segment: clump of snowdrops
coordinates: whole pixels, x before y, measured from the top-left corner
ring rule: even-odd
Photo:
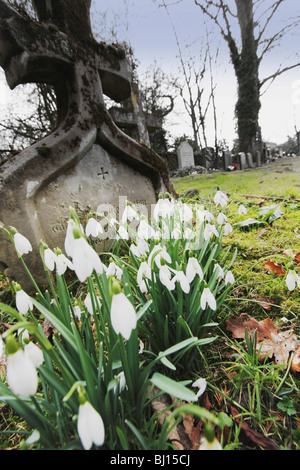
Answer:
[[[191,365],[200,347],[214,339],[207,334],[214,324],[213,317],[234,281],[230,268],[233,258],[222,252],[222,237],[232,230],[222,210],[216,217],[211,211],[197,205],[188,205],[165,196],[160,199],[154,209],[153,219],[146,221],[129,204],[120,221],[109,221],[116,227],[117,243],[128,248],[126,255],[121,257],[115,250],[111,252],[112,259],[106,265],[93,247],[93,238],[101,236],[103,229],[93,213],[84,230],[75,212],[71,209],[65,241],[65,254],[58,248],[52,249],[40,241],[40,253],[49,282],[49,289],[43,293],[28,270],[29,275],[36,289],[36,296],[30,297],[19,284],[14,283],[16,309],[0,303],[0,309],[16,319],[1,338],[1,353],[6,354],[7,366],[6,383],[0,383],[0,398],[11,405],[18,414],[24,418],[33,431],[26,443],[40,448],[85,449],[166,449],[171,445],[168,441],[170,425],[181,412],[179,406],[159,431],[157,416],[151,412],[151,398],[155,386],[156,393],[166,392],[188,403],[183,407],[184,413],[192,413],[209,424],[220,425],[218,418],[197,405],[197,400],[204,389],[202,380],[177,381],[167,375],[169,368],[173,371],[184,361]],[[14,244],[20,260],[26,268],[24,258],[32,249],[30,242],[13,227],[7,229],[2,227]],[[75,299],[64,277],[67,271],[72,270],[84,288],[80,297]],[[223,209],[228,202],[224,193],[217,191],[214,200],[215,206]],[[40,322],[41,318],[47,320],[55,331],[51,341],[46,335]],[[129,236],[133,219],[139,221],[134,240]],[[216,440],[210,429],[206,437],[208,446]],[[228,267],[221,267],[219,262],[220,255]]]

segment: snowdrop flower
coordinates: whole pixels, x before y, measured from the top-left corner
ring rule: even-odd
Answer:
[[[223,225],[224,222],[227,222],[228,218],[225,214],[221,212],[221,214],[220,212],[217,218],[217,222],[219,225]]]
[[[100,223],[95,219],[91,217],[90,217],[88,221],[85,229],[85,233],[87,237],[91,236],[96,237],[103,233],[103,229]]]
[[[179,210],[178,209],[179,220],[184,223],[188,223],[189,222],[193,219],[193,212],[191,208],[190,208],[188,204],[179,202],[177,207]]]
[[[83,313],[79,305],[75,305],[73,308],[74,313],[75,317],[79,320],[81,319],[81,314]],[[71,309],[70,310],[71,312]]]
[[[96,252],[81,235],[82,234],[77,233],[73,241],[72,246],[72,260],[75,272],[80,282],[85,282],[86,278],[90,276],[94,270],[99,274],[103,274],[103,266],[101,260]]]
[[[225,278],[225,282],[226,286],[228,284],[233,284],[235,281],[235,279],[231,271],[228,271],[226,274]]]
[[[223,192],[219,190],[216,193],[215,197],[214,195],[214,201],[216,205],[221,205],[221,207],[225,207],[227,205],[228,199],[227,195]]]
[[[190,257],[187,264],[186,271],[186,275],[189,282],[190,283],[191,283],[196,275],[197,273],[202,281],[203,278],[203,272],[201,267],[198,261],[195,257]]]
[[[160,268],[162,264],[162,260],[167,261],[165,262],[171,263],[172,261],[171,256],[167,253],[165,245],[163,247],[159,244],[154,246],[154,247],[149,255],[148,262],[150,266],[153,258],[158,267]]]
[[[206,210],[197,209],[196,212],[197,217],[199,221],[205,221],[205,220],[209,222],[213,221],[215,217],[214,216],[210,211]]]
[[[31,250],[32,252],[32,246],[28,239],[24,236],[18,232],[16,233],[15,233],[13,237],[16,251],[18,252],[19,256],[22,256],[24,254],[28,254]]]
[[[156,237],[156,233],[154,229],[149,225],[145,219],[142,219],[140,223],[137,231],[138,237],[143,239],[147,240],[150,238],[154,238]]]
[[[290,270],[287,275],[286,277],[286,281],[285,281],[287,286],[290,291],[294,290],[296,288],[296,284],[299,289],[300,289],[300,276],[294,271],[296,270]]]
[[[106,275],[109,276],[111,275],[116,277],[119,280],[121,280],[123,272],[121,268],[117,266],[114,262],[110,262],[110,263],[106,271]]]
[[[159,199],[154,208],[153,214],[153,218],[157,221],[160,217],[164,219],[164,218],[171,217],[174,215],[174,202],[169,199]]]
[[[16,293],[16,298],[15,300],[17,309],[22,315],[26,315],[27,311],[33,309],[33,304],[30,298],[27,293],[23,290],[22,289],[18,289]]]
[[[122,225],[121,224],[117,232],[116,239],[117,240],[124,239],[122,240],[127,240],[129,239],[129,235],[127,229]]]
[[[74,268],[73,264],[63,253],[59,252],[56,257],[56,268],[57,272],[59,275],[63,275],[65,272],[67,268],[74,270]]]
[[[162,284],[166,286],[170,291],[174,289],[175,288],[175,284],[174,280],[175,279],[171,280],[171,272],[167,265],[164,265],[160,267],[159,272],[159,278]]]
[[[64,245],[66,254],[71,257],[72,257],[72,253],[74,241],[75,240],[73,231],[75,230],[79,230],[83,233],[81,229],[78,225],[73,219],[69,219],[67,227],[65,240]]]
[[[114,281],[113,286],[113,293],[111,305],[111,322],[114,330],[117,334],[121,334],[127,341],[130,338],[132,330],[135,329],[137,324],[136,315],[133,305],[121,290],[120,285]]]
[[[137,281],[139,285],[142,283],[144,277],[148,278],[150,281],[152,277],[151,270],[151,269],[149,265],[146,261],[142,261],[138,270],[137,275]]]
[[[125,209],[122,216],[121,221],[122,223],[126,223],[128,221],[126,220],[132,221],[133,219],[138,220],[140,219],[139,216],[135,210],[129,205],[125,207]]]
[[[203,290],[200,301],[201,306],[202,310],[205,310],[207,304],[212,310],[216,310],[217,307],[215,298],[208,287],[205,287]]]
[[[92,301],[91,296],[89,291],[84,301],[84,304],[90,315],[92,315],[94,314]],[[97,301],[99,306],[101,307],[101,302],[99,297],[97,297]],[[96,305],[97,307],[97,302]]]
[[[247,214],[247,210],[245,206],[242,204],[241,204],[238,209],[238,213],[239,215],[246,214]]]
[[[118,384],[118,388],[120,393],[126,388],[126,381],[124,371],[120,372],[115,378],[117,380]],[[115,390],[116,392],[116,388],[115,386]]]
[[[104,442],[105,436],[105,430],[103,421],[100,415],[90,403],[87,400],[79,405],[78,417],[77,428],[78,434],[82,444],[85,450],[89,450],[94,443],[97,446],[102,446]]]
[[[176,271],[176,273],[174,277],[173,278],[172,282],[179,282],[182,289],[185,293],[189,293],[190,289],[190,285],[188,280],[186,276],[183,271]]]
[[[44,262],[47,268],[51,271],[53,271],[55,266],[57,256],[56,255],[48,246],[44,251],[43,255],[44,259]]]
[[[6,376],[8,385],[14,394],[21,396],[30,396],[35,395],[38,385],[38,378],[36,369],[28,354],[25,353],[23,349],[20,348],[15,338],[10,335],[6,338],[7,361]]]
[[[192,385],[192,387],[198,387],[199,389],[199,390],[196,395],[198,399],[205,391],[207,386],[206,378],[199,378],[199,379],[195,381]]]
[[[218,270],[218,278],[219,278],[223,279],[225,274],[224,275],[224,271],[222,267],[217,263],[214,268],[214,272],[216,270]]]
[[[222,450],[222,447],[219,441],[215,438],[211,441],[209,441],[206,437],[202,437],[200,443],[199,450]]]
[[[232,232],[233,230],[232,226],[228,223],[225,223],[224,228],[224,234],[225,236]]]
[[[204,230],[204,239],[207,240],[211,237],[212,233],[213,234],[217,237],[219,237],[219,234],[215,226],[210,224],[211,223],[207,223]]]
[[[28,356],[35,367],[36,368],[37,368],[42,364],[44,359],[42,350],[35,344],[32,342],[27,343],[24,348],[24,354]]]

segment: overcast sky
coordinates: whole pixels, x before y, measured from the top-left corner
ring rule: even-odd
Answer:
[[[178,58],[178,51],[173,28],[175,28],[182,49],[189,44],[193,44],[190,49],[185,49],[186,54],[200,54],[206,27],[210,30],[211,49],[220,47],[218,66],[215,70],[215,80],[217,87],[217,102],[219,138],[231,143],[236,134],[234,128],[234,106],[236,99],[236,82],[226,45],[222,40],[218,31],[208,19],[204,17],[194,0],[166,0],[169,10],[159,6],[162,0],[93,0],[93,11],[97,12],[95,16],[99,25],[100,11],[105,12],[107,28],[113,25],[120,39],[129,41],[140,64],[141,72],[156,61],[162,69],[178,75],[182,74]],[[288,135],[294,135],[296,126],[300,131],[300,67],[287,72],[275,80],[262,97],[262,109],[260,115],[260,121],[264,140],[279,143],[284,142]],[[282,64],[286,65],[299,62],[300,25],[282,39],[280,47],[275,48],[270,54],[266,56],[261,68],[261,79],[273,73]],[[270,37],[292,19],[300,15],[300,0],[285,0],[270,24],[267,32]],[[191,135],[187,115],[172,115],[168,122],[173,133],[179,135],[184,132]],[[272,4],[274,0],[265,0],[265,6]],[[182,109],[178,98],[176,109]],[[234,0],[229,0],[230,5],[234,6]],[[207,123],[212,128],[212,123]]]
[[[129,42],[139,63],[139,73],[141,74],[156,62],[166,72],[182,77],[182,72],[178,58],[178,51],[173,28],[175,28],[181,47],[187,58],[191,55],[200,56],[206,29],[210,30],[211,52],[220,49],[218,63],[215,69],[216,99],[219,139],[224,139],[230,146],[235,136],[234,107],[236,99],[236,82],[226,45],[222,40],[218,31],[201,12],[199,7],[194,4],[194,0],[166,0],[168,11],[159,5],[162,0],[92,0],[92,21],[95,34],[100,32],[102,39],[110,41],[112,28],[119,40]],[[262,109],[260,115],[260,121],[264,141],[283,143],[289,136],[295,135],[295,125],[300,131],[300,66],[284,74],[276,80],[262,97]],[[261,79],[277,70],[281,64],[288,65],[300,61],[297,55],[299,50],[300,26],[283,39],[280,46],[267,56],[261,68]],[[285,0],[281,8],[270,24],[269,35],[280,29],[288,19],[300,16],[300,0]],[[183,112],[180,97],[176,102],[176,110],[167,121],[168,129],[175,137],[184,134],[192,136],[188,117]],[[0,67],[0,91],[2,106],[9,106],[14,92],[9,91],[4,81],[4,74]],[[211,120],[208,124],[210,145],[213,145],[213,124]],[[265,0],[265,4],[272,4],[274,0]],[[234,0],[229,0],[230,4],[234,5]]]

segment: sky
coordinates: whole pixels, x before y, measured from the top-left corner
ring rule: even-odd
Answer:
[[[130,44],[139,63],[138,72],[140,77],[156,63],[166,74],[171,74],[183,80],[183,73],[178,56],[178,48],[174,32],[176,32],[180,47],[185,57],[195,56],[199,64],[207,28],[209,32],[211,53],[219,49],[218,61],[214,69],[214,80],[216,87],[216,106],[218,118],[218,140],[224,140],[230,147],[236,135],[235,129],[234,110],[237,94],[235,76],[229,58],[227,46],[214,26],[201,12],[199,7],[195,5],[194,0],[166,0],[169,9],[160,6],[163,0],[92,0],[91,17],[95,36],[109,42],[116,39]],[[280,144],[286,141],[287,137],[295,135],[295,125],[300,131],[300,66],[278,77],[261,97],[262,108],[260,114],[260,122],[264,141]],[[260,78],[270,75],[282,64],[285,66],[300,61],[297,55],[299,50],[300,25],[282,39],[281,44],[270,53],[262,64]],[[192,133],[188,115],[184,111],[182,101],[178,96],[174,112],[166,120],[167,129],[174,138],[185,134],[192,138]],[[270,36],[292,18],[300,17],[300,2],[296,0],[285,0],[270,24],[268,32]],[[15,95],[6,85],[3,71],[0,67],[0,104],[3,111],[10,107]],[[208,144],[214,146],[214,128],[211,116],[207,121]],[[264,0],[264,5],[271,5],[275,0]],[[230,5],[234,4],[234,0],[228,0]],[[209,89],[209,81],[204,89]],[[233,33],[238,32],[233,28]]]

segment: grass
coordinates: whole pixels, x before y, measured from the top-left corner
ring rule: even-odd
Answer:
[[[271,360],[259,361],[252,343],[233,339],[226,327],[226,320],[234,314],[247,313],[259,321],[269,317],[279,327],[285,327],[284,318],[288,320],[288,329],[292,326],[299,337],[300,302],[298,290],[288,292],[282,276],[267,271],[264,266],[269,259],[286,269],[293,260],[284,253],[289,249],[295,254],[300,253],[300,157],[295,157],[256,169],[226,173],[216,173],[192,176],[172,180],[179,195],[193,188],[199,189],[198,201],[206,202],[216,185],[230,195],[230,204],[226,206],[225,213],[233,224],[250,217],[258,220],[261,209],[274,204],[279,204],[283,214],[271,224],[263,226],[250,226],[243,229],[237,228],[224,239],[224,244],[238,248],[238,254],[232,270],[236,278],[245,275],[229,295],[226,305],[218,313],[218,339],[203,349],[201,362],[188,372],[195,377],[205,377],[209,385],[205,394],[200,398],[200,404],[216,414],[223,411],[234,417],[233,426],[229,428],[225,427],[219,438],[226,449],[272,449],[276,448],[300,450],[300,438],[299,425],[300,421],[299,374],[277,365]],[[0,449],[22,449],[26,425],[5,405],[0,406]],[[12,300],[8,281],[1,277],[1,302]],[[243,203],[247,209],[247,215],[238,215],[237,208]],[[9,324],[9,317],[1,320]]]

